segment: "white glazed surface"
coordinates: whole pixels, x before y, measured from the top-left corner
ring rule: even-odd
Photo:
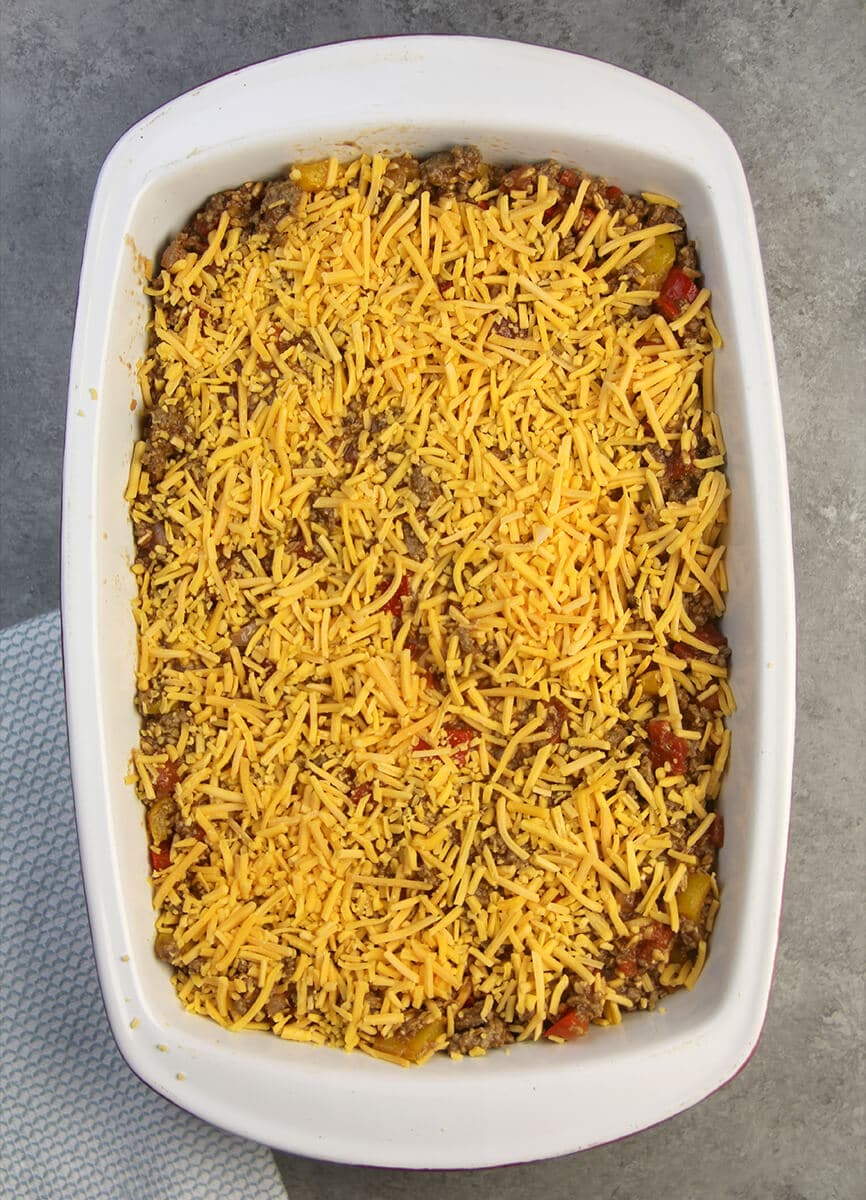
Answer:
[[[85,247],[70,378],[63,499],[63,627],[69,733],[81,857],[97,964],[109,1021],[120,1050],[137,1075],[174,1102],[223,1127],[281,1149],[338,1161],[402,1167],[478,1167],[556,1156],[634,1132],[692,1105],[729,1080],[751,1055],[764,1021],[775,953],[788,829],[794,702],[793,580],[784,443],[766,298],[752,210],[741,164],[727,136],[705,112],[663,88],[599,62],[521,44],[460,38],[403,38],[342,44],[293,55],[239,71],[177,99],[130,130],[110,153],[98,181]],[[717,359],[716,395],[727,443],[733,500],[729,542],[730,597],[724,628],[734,650],[732,680],[739,707],[732,721],[733,756],[722,799],[727,839],[720,866],[723,901],[706,968],[695,992],[670,996],[663,1012],[639,1015],[566,1046],[526,1045],[459,1063],[440,1055],[421,1069],[402,1070],[362,1055],[287,1043],[264,1033],[231,1034],[181,1010],[163,964],[156,961],[141,805],[124,781],[138,726],[133,704],[135,637],[132,616],[131,536],[123,494],[137,423],[134,365],[144,350],[147,307],[141,288],[140,255],[152,257],[214,190],[278,173],[292,160],[378,149],[425,153],[469,140],[492,159],[511,162],[553,157],[608,176],[627,190],[657,190],[679,198],[699,251],[725,344]]]

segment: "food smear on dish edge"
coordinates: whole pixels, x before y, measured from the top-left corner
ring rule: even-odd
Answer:
[[[353,1048],[399,1063],[423,1062],[438,1050],[473,1055],[519,1040],[571,1040],[697,982],[719,901],[715,865],[724,830],[716,805],[729,751],[728,647],[718,623],[724,608],[725,449],[713,402],[713,359],[720,340],[683,216],[667,197],[627,194],[608,181],[551,161],[505,169],[487,164],[472,146],[422,159],[375,156],[301,164],[279,179],[218,193],[168,245],[152,283],[148,351],[139,373],[145,416],[127,487],[136,547],[137,703],[143,722],[131,772],[146,813],[156,914],[156,945],[184,1006],[233,1029],[268,1029],[287,1039]]]

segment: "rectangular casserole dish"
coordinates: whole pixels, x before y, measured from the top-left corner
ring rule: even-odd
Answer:
[[[599,62],[536,47],[480,39],[423,37],[344,43],[265,62],[210,83],[168,104],[125,134],[105,161],[95,193],[84,254],[70,377],[63,490],[63,632],[70,745],[81,856],[98,970],[110,1025],[125,1060],[144,1081],[176,1103],[226,1129],[285,1150],[338,1161],[400,1167],[480,1167],[565,1154],[645,1128],[697,1102],[731,1078],[754,1050],[766,1012],[776,946],[787,838],[794,717],[794,603],[785,454],[771,334],[753,213],[741,164],[726,133],[701,109],[661,87]],[[457,1063],[441,1055],[420,1069],[403,1071],[363,1056],[285,1042],[263,1033],[232,1034],[183,1010],[153,949],[153,919],[141,805],[124,781],[139,722],[133,706],[135,646],[131,531],[123,495],[139,418],[135,365],[144,352],[148,307],[142,290],[143,268],[209,195],[219,189],[276,174],[292,161],[378,150],[425,153],[470,141],[490,160],[512,163],[550,157],[607,176],[629,191],[652,190],[677,197],[695,239],[726,346],[718,355],[715,390],[726,441],[732,495],[725,630],[734,651],[731,683],[740,708],[732,719],[733,754],[721,801],[728,838],[719,863],[723,898],[707,965],[695,992],[672,995],[662,1011],[640,1015],[567,1045],[533,1044]]]

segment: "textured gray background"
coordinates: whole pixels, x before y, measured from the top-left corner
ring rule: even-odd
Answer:
[[[469,1197],[621,1200],[700,1196],[713,1200],[853,1200],[865,1196],[862,903],[863,842],[864,578],[863,226],[866,17],[861,0],[703,0],[538,1],[526,6],[495,0],[363,0],[315,6],[291,0],[240,1],[2,0],[0,274],[2,374],[0,405],[0,625],[56,607],[60,470],[67,364],[79,263],[88,206],[99,165],[121,132],[156,106],[210,77],[274,54],[350,37],[400,33],[463,33],[500,36],[552,45],[616,63],[672,87],[708,110],[728,129],[744,161],[757,211],[775,332],[789,453],[798,573],[800,649],[799,733],[790,861],[776,983],[763,1040],[748,1067],[720,1093],[661,1127],[576,1157],[494,1171],[423,1175],[333,1166],[285,1156],[279,1164],[294,1200]]]

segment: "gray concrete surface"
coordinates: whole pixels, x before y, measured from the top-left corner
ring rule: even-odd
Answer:
[[[763,1040],[748,1067],[721,1092],[663,1126],[573,1158],[479,1173],[404,1173],[333,1166],[285,1156],[279,1163],[293,1200],[431,1198],[606,1198],[705,1197],[709,1200],[849,1200],[866,1195],[863,1131],[863,845],[864,577],[863,209],[866,18],[861,0],[703,0],[538,1],[526,7],[495,0],[336,0],[320,7],[287,0],[247,1],[5,0],[2,11],[0,258],[2,393],[0,400],[0,623],[6,625],[57,605],[57,538],[66,374],[81,247],[92,188],[101,160],[125,128],[158,105],[207,78],[278,53],[360,35],[437,32],[493,35],[557,46],[611,61],[674,88],[707,109],[728,129],[743,158],[756,206],[774,323],[789,451],[799,590],[800,682],[798,749],[789,871],[776,983]]]

